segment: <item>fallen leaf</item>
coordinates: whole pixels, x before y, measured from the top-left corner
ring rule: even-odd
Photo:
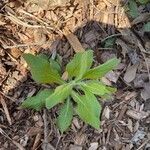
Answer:
[[[81,44],[76,35],[75,35],[66,29],[65,31],[64,29],[64,34],[69,42],[70,44],[73,48],[76,53],[79,52],[84,52],[84,50]]]
[[[129,83],[135,79],[136,74],[139,64],[138,63],[131,66],[128,66],[128,67],[124,75],[124,80],[128,83]]]
[[[108,80],[113,82],[116,83],[117,82],[120,75],[120,73],[118,72],[110,71],[110,72],[105,75],[105,76]]]

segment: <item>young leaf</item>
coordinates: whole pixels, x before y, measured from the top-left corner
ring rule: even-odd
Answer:
[[[110,90],[108,90],[107,86],[102,83],[98,81],[94,80],[95,81],[88,81],[80,85],[84,88],[82,89],[85,89],[92,93],[96,95],[102,96],[106,94],[111,94]]]
[[[83,78],[86,79],[97,79],[102,77],[107,73],[116,67],[117,67],[118,63],[119,65],[120,60],[116,58],[114,58],[107,61],[107,62],[103,64],[92,69],[91,69],[84,74]]]
[[[98,102],[96,98],[92,93],[88,92],[86,92],[84,96],[81,96],[77,93],[73,91],[72,94],[72,96],[75,102],[77,102],[77,107],[75,109],[76,112],[83,121],[87,123],[93,127],[97,129],[99,129],[100,123],[100,118],[99,118],[101,110],[100,104]]]
[[[130,0],[129,3],[128,8],[129,6],[129,13],[132,18],[134,18],[138,17],[139,14],[137,5],[135,0]]]
[[[55,60],[51,58],[49,59],[47,55],[43,54],[39,54],[38,57],[45,59],[47,62],[48,60],[53,69],[58,71],[60,73],[61,72],[61,68],[59,63]]]
[[[52,90],[45,89],[45,90],[38,92],[38,94],[37,95],[32,97],[28,97],[22,104],[21,107],[24,108],[28,108],[33,109],[38,111],[42,108],[45,107],[45,102],[46,98],[50,96],[53,92]]]
[[[144,27],[144,32],[150,32],[150,22],[149,22],[145,24]]]
[[[68,73],[70,78],[75,77],[77,77],[77,79],[81,79],[84,73],[91,67],[93,60],[93,51],[91,50],[87,50],[89,51],[82,52],[75,54],[75,55],[71,62],[67,64],[66,69]]]
[[[61,68],[58,62],[52,59],[50,59],[50,63],[54,69],[58,71],[60,73],[61,72]]]
[[[64,103],[62,108],[61,108],[59,116],[57,122],[59,128],[62,133],[67,130],[71,123],[73,116],[73,107],[71,102],[69,98],[68,98],[65,103]]]
[[[64,84],[62,85],[57,87],[52,95],[49,96],[46,100],[46,108],[49,109],[50,109],[59,103],[61,103],[68,97],[71,92],[72,88],[72,84]]]
[[[34,80],[40,83],[54,83],[52,82],[59,83],[63,83],[63,82],[60,76],[57,71],[58,70],[55,70],[46,59],[41,57],[42,56],[35,56],[31,54],[24,54],[23,57],[26,61],[28,65],[29,65],[31,69],[31,73]]]
[[[104,41],[104,48],[113,48],[113,47],[115,43],[116,38],[114,37],[110,38],[108,38],[108,39]]]

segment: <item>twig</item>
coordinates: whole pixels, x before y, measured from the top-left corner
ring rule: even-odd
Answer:
[[[48,127],[47,118],[46,109],[44,109],[43,114],[44,128],[44,137],[43,146],[43,150],[47,150],[48,138],[47,140],[48,134],[48,129],[47,125]]]
[[[1,91],[0,90],[0,94],[1,94],[8,99],[14,102],[16,102],[16,100],[8,96],[4,93]]]
[[[141,150],[149,141],[149,139],[147,139],[147,140],[142,143],[142,145],[136,150]]]
[[[115,34],[108,36],[101,41],[102,42],[103,42],[108,39],[114,37],[122,36],[122,34],[120,33],[116,34]]]
[[[35,19],[46,26],[48,26],[50,25],[37,17],[27,12],[22,9],[19,9],[19,12],[29,16]]]
[[[8,16],[6,16],[7,18],[16,23],[25,27],[32,28],[37,28],[35,29],[40,28],[46,28],[51,30],[55,30],[53,28],[49,26],[37,25],[32,25],[22,21],[22,20],[19,19],[15,16],[9,12],[8,11]]]
[[[39,45],[37,46],[42,45],[39,41],[38,43],[32,43],[22,44],[18,44],[10,46],[6,45],[2,45],[3,48],[6,49],[16,48],[23,47],[25,47],[34,46]]]
[[[32,25],[21,20],[17,17],[11,13],[9,12],[6,13],[9,15],[5,16],[13,22],[28,28],[32,28],[39,29],[40,28],[45,29],[49,29],[49,30],[57,32],[61,37],[63,34],[61,30],[55,27],[51,27],[49,24],[45,23],[43,24],[45,25]],[[43,21],[34,16],[30,14],[30,15],[31,16],[37,19],[38,19],[38,21],[43,23]],[[25,13],[29,15],[29,13],[28,14],[27,12]]]
[[[0,101],[3,107],[6,117],[8,121],[9,125],[12,125],[12,123],[9,113],[6,102],[5,101],[1,95],[0,96]]]

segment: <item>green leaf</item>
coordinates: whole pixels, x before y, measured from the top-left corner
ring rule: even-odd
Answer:
[[[150,22],[147,22],[144,26],[144,31],[146,32],[150,32]]]
[[[50,59],[50,63],[52,67],[60,73],[61,73],[61,68],[58,62],[52,59]]]
[[[49,59],[50,58],[46,55],[42,53],[38,54],[37,56],[46,60],[47,62]]]
[[[75,54],[74,58],[70,61],[71,62],[67,64],[66,69],[68,73],[70,78],[75,77],[77,77],[77,79],[81,79],[84,73],[91,67],[93,60],[93,52],[92,50],[88,50],[84,52],[82,52]]]
[[[77,102],[77,105],[75,109],[76,112],[82,120],[86,123],[87,123],[93,127],[97,129],[99,129],[100,123],[100,117],[101,107],[95,96],[91,93],[89,92],[85,92],[85,95],[82,96],[77,93],[73,91],[72,94],[72,96],[75,102]]]
[[[45,102],[46,98],[50,96],[53,92],[52,90],[45,89],[45,90],[38,92],[38,94],[37,95],[32,97],[28,97],[22,104],[21,107],[24,108],[28,108],[33,109],[38,111],[42,109],[41,108],[45,107]]]
[[[101,65],[89,70],[89,71],[84,74],[83,78],[86,79],[97,79],[102,77],[107,73],[113,69],[116,68],[120,61],[119,59],[115,58],[108,60],[107,62]]]
[[[110,38],[109,38],[104,41],[104,48],[113,48],[114,44],[115,44],[116,38],[114,37]]]
[[[55,90],[53,94],[49,96],[46,100],[46,108],[49,109],[50,109],[59,103],[61,103],[68,97],[72,90],[72,84],[63,84],[65,85],[58,86]]]
[[[138,0],[139,3],[144,4],[148,4],[146,3],[150,2],[149,0]]]
[[[54,83],[52,82],[59,83],[59,84],[64,82],[63,81],[58,73],[58,71],[53,68],[52,65],[50,65],[49,61],[44,58],[40,56],[35,56],[31,54],[24,54],[23,57],[24,58],[31,69],[31,73],[34,80],[40,83]]]
[[[110,86],[109,88],[101,82],[93,80],[94,81],[88,81],[84,83],[81,84],[82,87],[92,93],[96,95],[102,96],[106,94],[111,94],[112,90]]]
[[[129,9],[129,13],[132,18],[134,18],[138,17],[139,14],[137,5],[135,1],[136,0],[129,0],[129,4],[128,5]]]
[[[69,98],[68,98],[65,103],[64,103],[62,108],[61,108],[59,116],[57,122],[59,128],[62,133],[67,130],[71,123],[73,116],[73,106]]]

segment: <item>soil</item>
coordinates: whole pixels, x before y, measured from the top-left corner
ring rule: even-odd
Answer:
[[[150,10],[149,3],[145,5],[138,5],[138,9],[140,13],[134,20],[125,9],[129,1],[123,0],[38,0],[39,1],[31,0],[22,1],[20,0],[1,0],[0,3],[0,150],[13,150],[17,149],[22,150],[94,150],[150,150],[150,82],[149,84],[150,75],[149,71],[150,67],[150,32],[143,31],[143,25],[150,19]],[[103,108],[101,116],[101,128],[98,130],[94,129],[83,122],[75,115],[70,129],[62,135],[59,131],[55,123],[58,113],[58,106],[50,110],[42,110],[38,112],[19,108],[21,104],[28,96],[34,96],[40,89],[49,86],[37,84],[32,78],[26,63],[22,57],[22,53],[29,53],[36,54],[43,53],[49,56],[59,55],[62,64],[63,73],[66,65],[76,52],[83,51],[87,49],[92,49],[94,53],[94,67],[104,62],[115,56],[122,60],[117,69],[112,71],[105,76],[103,80],[106,84],[116,86],[117,92],[107,101],[101,101]]]

